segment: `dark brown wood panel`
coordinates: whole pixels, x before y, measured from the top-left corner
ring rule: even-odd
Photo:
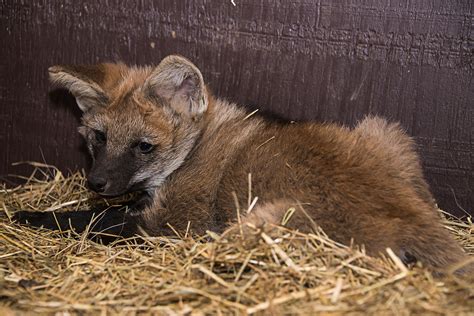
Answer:
[[[80,116],[72,98],[63,92],[51,93],[47,79],[47,66],[59,63],[90,63],[119,60],[134,64],[154,64],[168,54],[179,53],[193,60],[200,67],[215,94],[274,115],[294,120],[334,121],[351,125],[368,113],[378,114],[400,122],[418,142],[426,174],[441,207],[459,215],[474,208],[474,20],[472,0],[458,1],[378,1],[285,0],[275,1],[235,0],[235,7],[230,0],[156,1],[146,0],[136,1],[114,0],[102,1],[0,0],[0,144],[0,175],[29,172],[26,168],[12,167],[11,163],[24,160],[44,161],[58,166],[63,170],[73,170],[87,166],[87,158],[76,130]]]

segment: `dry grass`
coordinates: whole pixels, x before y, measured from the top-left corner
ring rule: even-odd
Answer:
[[[363,251],[337,244],[320,231],[309,235],[281,228],[270,228],[264,232],[255,230],[253,234],[244,238],[237,232],[229,232],[219,235],[210,232],[204,237],[175,237],[142,238],[110,246],[93,243],[84,236],[77,236],[71,232],[61,233],[21,226],[10,221],[11,215],[18,210],[43,210],[84,209],[93,204],[107,202],[92,196],[85,189],[81,172],[66,178],[54,168],[41,168],[37,169],[26,185],[0,192],[0,314],[17,313],[43,313],[130,314],[141,313],[168,314],[314,314],[318,312],[333,315],[345,313],[386,315],[435,314],[472,315],[474,310],[474,288],[464,280],[451,276],[435,280],[429,271],[418,266],[408,270],[389,250],[386,258],[374,258],[366,256]],[[474,253],[473,223],[445,219],[446,225],[468,252]],[[49,181],[37,180],[45,175],[49,176]]]

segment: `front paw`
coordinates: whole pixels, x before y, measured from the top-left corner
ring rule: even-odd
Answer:
[[[37,212],[21,211],[17,211],[13,216],[13,220],[18,223],[36,227],[42,227],[53,230],[57,230],[58,226],[56,221],[52,212]]]

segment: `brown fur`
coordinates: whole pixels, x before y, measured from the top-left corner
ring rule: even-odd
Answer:
[[[171,234],[169,224],[178,231],[186,231],[189,222],[193,233],[202,234],[207,230],[221,231],[236,220],[234,192],[240,204],[247,206],[248,194],[248,174],[252,176],[251,195],[260,198],[252,211],[242,221],[260,225],[265,222],[278,224],[290,206],[297,209],[287,226],[303,231],[311,230],[311,224],[304,212],[332,238],[347,244],[352,239],[365,246],[368,252],[375,255],[390,247],[406,261],[414,257],[438,269],[465,259],[465,253],[442,226],[431,194],[422,174],[421,166],[412,141],[399,126],[376,117],[368,117],[352,130],[331,124],[304,123],[289,124],[269,122],[258,116],[247,117],[247,113],[235,105],[213,97],[205,86],[200,72],[192,63],[182,57],[169,56],[157,68],[128,68],[121,64],[90,68],[56,66],[50,70],[52,81],[68,88],[81,101],[84,114],[82,132],[96,161],[91,174],[107,178],[108,186],[104,193],[110,195],[123,193],[135,189],[147,190],[152,196],[152,203],[133,218],[149,235]],[[134,153],[127,159],[123,158],[135,140],[144,138],[157,147],[149,156]],[[105,131],[108,143],[101,149],[94,142],[93,130]]]

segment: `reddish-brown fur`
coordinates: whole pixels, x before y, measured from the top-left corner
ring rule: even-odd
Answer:
[[[312,227],[307,215],[332,238],[343,243],[355,242],[364,245],[369,253],[375,255],[390,247],[404,260],[414,257],[436,268],[441,268],[463,260],[466,256],[460,247],[442,226],[431,194],[423,176],[418,156],[415,151],[413,142],[397,124],[390,124],[381,118],[368,117],[352,130],[332,124],[270,122],[256,115],[248,117],[248,113],[232,104],[213,97],[205,87],[200,71],[186,59],[170,55],[156,68],[128,68],[123,65],[101,65],[96,68],[66,67],[54,67],[50,70],[53,81],[70,89],[85,112],[83,133],[91,143],[91,130],[104,128],[107,132],[106,161],[111,163],[129,147],[131,135],[146,135],[158,148],[152,162],[141,164],[134,173],[145,179],[153,199],[152,204],[133,218],[150,235],[170,234],[169,224],[179,231],[186,231],[189,222],[192,231],[201,235],[207,230],[221,231],[236,220],[235,194],[241,206],[248,207],[249,187],[249,174],[251,174],[251,197],[258,197],[258,202],[243,221],[259,225],[265,223],[280,223],[282,217],[291,206],[296,209],[287,226],[308,232]],[[155,180],[165,174],[163,181]]]

